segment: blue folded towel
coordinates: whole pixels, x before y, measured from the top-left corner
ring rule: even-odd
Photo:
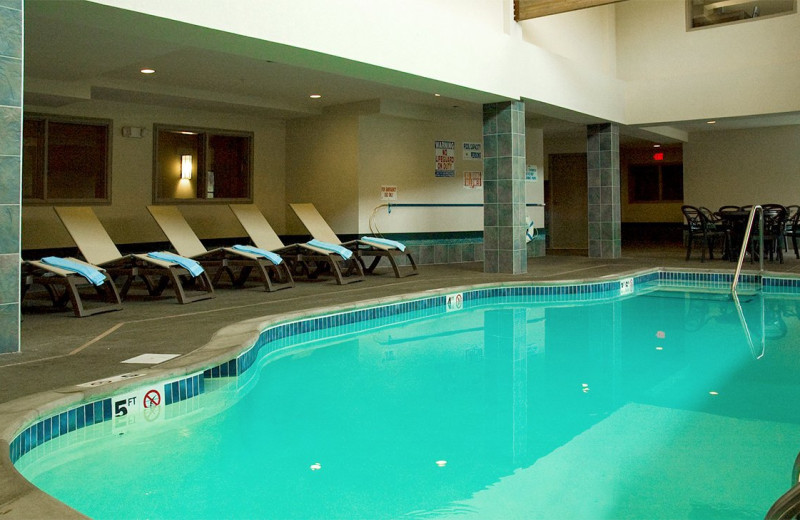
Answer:
[[[308,245],[334,252],[342,256],[345,260],[349,260],[353,253],[345,247],[339,245],[321,241],[314,239],[310,241],[309,240]]]
[[[191,259],[167,252],[151,252],[146,255],[148,256],[157,259],[175,263],[188,270],[193,277],[197,277],[204,272],[202,266],[197,262]]]
[[[42,262],[63,269],[75,272],[81,275],[91,282],[94,286],[99,286],[106,282],[106,275],[96,268],[91,266],[69,260],[64,258],[49,256],[41,259]]]
[[[271,261],[273,264],[278,265],[282,262],[282,258],[278,254],[268,251],[251,246],[247,245],[235,245],[231,247],[236,250],[245,252],[250,253],[256,255],[262,256]]]
[[[393,247],[401,251],[405,252],[405,245],[400,242],[388,239],[368,236],[365,236],[360,239],[365,242],[369,242],[386,246]]]

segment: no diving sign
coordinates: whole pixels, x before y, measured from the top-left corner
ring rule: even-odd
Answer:
[[[163,420],[166,415],[161,411],[164,407],[163,390],[150,386],[144,386],[126,394],[121,394],[112,398],[112,403],[114,419],[112,424],[114,432],[119,434],[127,432],[131,429],[144,426]]]
[[[143,400],[143,404],[144,408],[153,408],[158,406],[161,402],[161,395],[157,390],[153,389],[146,393]]]
[[[446,312],[459,311],[463,309],[463,293],[455,293],[446,295],[446,301],[445,299],[446,307]]]

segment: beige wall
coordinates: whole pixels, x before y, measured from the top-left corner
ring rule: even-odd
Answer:
[[[684,145],[684,180],[685,202],[692,205],[705,206],[714,209],[726,204],[741,205],[775,203],[786,205],[800,204],[800,126],[779,127],[729,131],[701,132],[691,134],[689,142]]]
[[[286,190],[287,232],[291,234],[307,234],[306,230],[288,206],[289,203],[313,203],[336,233],[357,233],[358,211],[358,156],[359,150],[358,117],[353,114],[347,115],[335,114],[331,115],[288,121],[287,126],[286,149]]]
[[[800,97],[796,94],[800,79],[800,13],[718,27],[686,31],[685,0],[629,0],[616,4],[617,64],[618,77],[626,82],[626,123],[632,124],[794,111],[800,110]]]
[[[609,5],[588,9],[582,9],[553,16],[541,17],[519,22],[525,41],[587,67],[612,76],[616,75],[615,5]]]
[[[620,171],[621,181],[620,192],[622,222],[642,223],[655,222],[682,222],[683,218],[681,210],[682,202],[651,202],[629,203],[628,167],[633,164],[643,164],[652,163],[651,158],[653,153],[660,152],[665,154],[664,163],[676,163],[682,161],[682,154],[680,145],[655,149],[651,148],[621,149],[620,154]]]
[[[285,169],[284,165],[285,131],[283,122],[229,114],[180,110],[105,102],[86,102],[59,109],[44,107],[25,106],[25,110],[39,113],[75,115],[111,119],[113,124],[111,188],[112,204],[93,207],[114,241],[119,244],[159,241],[166,240],[145,207],[153,202],[152,182],[153,123],[162,123],[211,128],[254,131],[254,199],[278,232],[284,232],[285,224]],[[22,249],[33,249],[57,247],[70,247],[74,244],[50,205],[34,206],[22,203]],[[225,204],[181,205],[184,215],[201,238],[238,237],[245,234]],[[122,126],[135,126],[145,128],[144,138],[126,138],[121,136]]]
[[[385,202],[380,200],[380,186],[385,185],[398,186],[398,204],[426,204],[483,203],[483,189],[464,189],[464,171],[483,171],[482,160],[465,160],[462,156],[462,142],[482,143],[482,115],[467,114],[455,109],[448,111],[432,111],[424,113],[425,119],[380,114],[365,116],[360,119],[361,146],[360,150],[361,170],[359,190],[360,206],[359,232],[369,232],[369,218],[375,208]],[[402,232],[467,231],[484,229],[482,208],[393,208],[390,214],[384,206],[376,211],[374,223],[381,232]],[[434,143],[437,139],[454,141],[456,147],[455,176],[451,178],[437,178],[434,174]]]
[[[287,202],[313,202],[337,234],[445,232],[452,231],[482,231],[483,213],[480,207],[455,208],[451,207],[394,207],[390,214],[381,197],[381,186],[397,186],[397,204],[483,204],[483,190],[464,188],[464,172],[483,171],[482,161],[463,158],[463,142],[482,143],[482,115],[457,109],[439,110],[388,102],[372,102],[337,109],[336,114],[292,121],[287,124]],[[456,146],[455,177],[438,179],[434,174],[434,143],[437,139],[454,141]],[[534,164],[542,165],[542,130],[530,129],[526,143]],[[543,181],[526,185],[529,202],[543,202]],[[306,233],[294,216],[288,216],[289,233]],[[544,213],[538,208],[531,211],[532,218],[541,225]]]
[[[683,217],[680,209],[681,203],[640,203],[632,204],[628,202],[627,161],[625,156],[630,153],[621,148],[620,175],[620,201],[621,221],[625,223],[672,222],[681,222]],[[548,157],[553,154],[563,154],[586,153],[586,139],[575,136],[558,136],[545,139],[544,144],[544,163],[548,162]],[[687,170],[686,160],[684,155],[684,178]],[[584,204],[587,202],[582,200],[574,202]],[[545,178],[550,175],[548,171]],[[651,149],[647,149],[648,154]]]
[[[464,188],[464,172],[483,171],[482,161],[464,159],[461,147],[464,142],[482,143],[482,115],[457,109],[439,111],[394,103],[370,103],[366,107],[340,108],[328,115],[282,122],[242,116],[152,108],[105,102],[89,102],[58,110],[41,107],[27,107],[31,111],[113,119],[112,166],[112,204],[93,207],[116,244],[165,241],[164,237],[145,208],[152,203],[153,123],[251,131],[255,134],[254,167],[254,200],[279,234],[303,234],[307,233],[287,205],[292,202],[313,202],[338,234],[370,233],[370,216],[381,203],[380,186],[398,186],[398,203],[447,204],[483,204],[483,190]],[[482,208],[393,208],[391,215],[383,206],[374,213],[376,230],[388,233],[479,231],[483,229]],[[50,206],[23,205],[23,249],[35,249],[73,246],[73,242]],[[181,204],[181,211],[201,238],[229,238],[245,236],[225,204]],[[541,129],[528,128],[527,137],[528,164],[539,165],[540,181],[526,184],[528,202],[543,202],[544,155]],[[451,140],[456,142],[456,175],[452,178],[434,177],[434,140]],[[143,139],[121,137],[122,126],[145,127]],[[531,208],[528,213],[540,227],[544,220],[542,208]]]

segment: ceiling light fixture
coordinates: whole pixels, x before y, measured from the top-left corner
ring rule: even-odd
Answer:
[[[654,144],[653,147],[655,148],[659,148],[662,146],[659,144]]]
[[[322,95],[320,94],[311,94],[309,97],[312,99],[318,99],[322,97]]]
[[[716,120],[711,120],[707,121],[707,124],[715,124],[716,122]]]
[[[139,71],[143,74],[152,74],[156,72],[154,69],[150,68],[143,68]]]
[[[437,97],[441,97],[441,94],[437,93],[435,93],[434,96]]]

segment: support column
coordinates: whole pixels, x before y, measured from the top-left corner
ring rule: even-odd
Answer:
[[[620,175],[619,156],[619,126],[613,123],[587,125],[587,165],[588,187],[588,233],[589,257],[614,259],[621,257]]]
[[[527,272],[527,252],[525,240],[525,134],[524,102],[513,101],[483,105],[484,188],[484,271],[488,273],[499,273],[522,274]]]
[[[23,35],[22,26],[23,0],[1,0],[0,5],[0,146],[0,353],[17,352],[20,347],[19,327],[20,319],[20,268],[21,162],[22,126],[22,81]]]

